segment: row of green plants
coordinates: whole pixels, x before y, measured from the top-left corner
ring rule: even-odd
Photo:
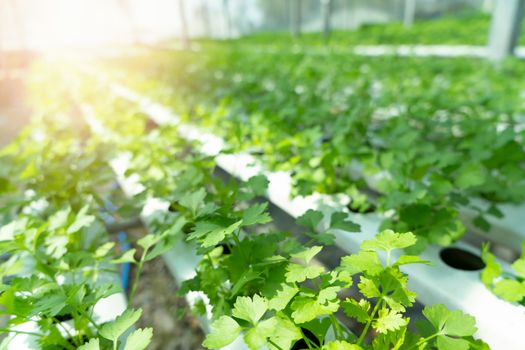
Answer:
[[[0,303],[3,320],[0,333],[4,335],[0,348],[11,349],[12,337],[26,336],[29,344],[33,338],[41,349],[115,349],[124,342],[127,350],[145,349],[152,335],[151,328],[138,329],[132,332],[128,329],[140,318],[141,311],[129,308],[113,321],[101,323],[94,312],[95,305],[103,299],[121,292],[117,267],[119,254],[114,240],[108,233],[102,219],[107,212],[102,199],[112,196],[110,184],[113,177],[105,156],[108,150],[76,130],[68,118],[56,118],[46,113],[56,113],[42,106],[38,108],[43,114],[21,133],[15,141],[0,151],[1,184],[0,193],[0,251],[2,258],[0,265]]]
[[[315,192],[348,194],[352,199],[350,210],[358,212],[377,210],[385,214],[384,228],[414,232],[419,238],[415,251],[421,251],[428,243],[447,245],[461,237],[465,231],[465,225],[458,217],[460,210],[466,207],[475,212],[473,223],[483,230],[489,230],[488,216],[501,218],[503,214],[497,207],[502,203],[522,203],[525,195],[525,153],[523,149],[524,128],[522,95],[523,83],[517,78],[525,66],[513,61],[499,68],[471,59],[370,58],[333,54],[322,56],[289,52],[277,54],[254,51],[241,45],[216,43],[197,53],[150,53],[138,58],[117,61],[121,73],[115,73],[115,62],[111,62],[108,74],[162,103],[172,106],[184,121],[207,127],[226,139],[232,150],[250,152],[262,160],[269,169],[290,171],[294,182],[295,195],[305,195]],[[491,205],[480,208],[472,198],[481,198]]]
[[[460,11],[460,12],[440,17],[419,19],[409,28],[405,27],[403,23],[397,22],[370,24],[366,24],[354,30],[336,31],[332,32],[328,41],[321,33],[304,33],[298,38],[292,38],[288,32],[268,32],[253,34],[241,38],[242,42],[251,45],[262,45],[287,46],[292,42],[299,45],[312,46],[350,47],[356,45],[487,45],[490,24],[490,15],[474,11]],[[519,43],[525,43],[522,36]]]
[[[121,130],[119,121],[107,119],[112,133],[120,134],[130,147],[134,155],[130,163],[129,172],[140,174],[140,182],[151,191],[150,195],[171,202],[170,210],[156,217],[150,224],[155,231],[181,230],[187,241],[193,243],[202,259],[198,267],[196,276],[183,284],[180,293],[203,291],[212,307],[212,330],[203,344],[209,348],[221,348],[229,344],[242,334],[245,342],[252,350],[266,345],[271,349],[310,349],[323,348],[330,349],[451,348],[485,347],[471,338],[473,319],[457,311],[449,312],[442,305],[425,308],[423,322],[418,334],[411,333],[407,327],[409,320],[402,314],[415,302],[415,294],[407,289],[407,276],[400,271],[400,266],[412,263],[426,263],[416,256],[404,255],[395,260],[390,256],[393,250],[406,248],[417,243],[413,233],[398,233],[388,230],[365,242],[358,253],[343,258],[339,266],[331,271],[313,262],[314,257],[322,251],[324,245],[333,243],[334,237],[330,231],[335,228],[350,231],[357,231],[359,227],[347,220],[347,213],[332,212],[327,223],[322,224],[323,212],[308,211],[296,221],[303,228],[308,243],[302,243],[295,237],[267,226],[271,221],[265,202],[252,201],[266,192],[267,180],[262,176],[256,176],[241,184],[215,179],[212,173],[214,166],[213,160],[192,153],[187,147],[177,154],[174,148],[174,140],[180,140],[175,126],[162,126],[155,128],[146,135],[147,143],[141,143]],[[105,107],[97,98],[98,115],[105,120],[104,116],[127,115],[126,123],[130,123],[130,113],[113,111],[117,102],[111,99]],[[359,332],[351,332],[335,316],[341,309],[348,317],[363,325]],[[340,296],[355,282],[359,292],[341,300]],[[453,324],[468,325],[462,330],[440,332]],[[201,313],[206,314],[206,302],[196,304]],[[377,252],[384,252],[387,258],[382,263]],[[376,333],[370,341],[371,329]],[[136,118],[148,118],[138,114]]]
[[[226,182],[213,177],[214,161],[193,152],[194,145],[182,142],[174,126],[155,128],[127,102],[101,96],[99,87],[91,80],[60,86],[58,75],[41,72],[36,88],[40,97],[35,107],[43,116],[1,152],[2,174],[2,221],[0,246],[4,259],[1,265],[2,279],[0,294],[2,314],[10,317],[2,333],[17,333],[16,325],[36,321],[37,331],[31,332],[43,349],[145,349],[152,335],[151,328],[128,330],[140,318],[140,310],[128,309],[113,321],[100,324],[94,317],[93,308],[98,301],[120,290],[115,283],[104,283],[102,276],[107,273],[114,274],[113,264],[133,263],[136,267],[129,298],[131,304],[143,265],[170,249],[181,239],[193,246],[202,257],[195,277],[183,285],[180,292],[202,291],[212,307],[213,329],[204,342],[207,348],[222,348],[241,334],[249,348],[292,349],[432,349],[484,349],[486,345],[473,337],[476,330],[474,318],[457,311],[451,311],[440,305],[426,307],[415,331],[404,313],[415,302],[415,294],[406,288],[408,277],[399,268],[404,264],[425,263],[416,256],[404,255],[395,260],[390,258],[392,250],[406,248],[417,243],[414,234],[384,231],[365,243],[358,253],[345,257],[337,268],[329,270],[315,263],[314,258],[332,238],[330,227],[356,231],[355,224],[347,221],[345,213],[331,213],[329,226],[321,227],[322,213],[308,212],[299,221],[310,240],[304,244],[292,235],[267,227],[271,220],[265,203],[252,200],[264,193],[267,182],[264,177],[257,176],[244,183]],[[140,207],[152,196],[171,202],[169,211],[157,213],[148,220],[151,232],[135,242],[133,250],[118,253],[100,218],[104,208],[101,196],[109,196],[119,205],[121,214]],[[137,173],[144,190],[128,200],[110,190],[110,160],[124,152],[132,156],[127,174]],[[111,132],[110,137],[94,134],[83,121],[76,104],[81,101],[95,104],[96,115]],[[362,326],[351,332],[335,315],[340,310]],[[346,296],[349,288],[355,282],[359,293]],[[206,312],[206,302],[202,299],[195,311]],[[72,329],[63,325],[66,318],[71,318]],[[380,261],[378,252],[385,253],[385,262]],[[71,89],[78,90],[80,95],[70,96]],[[45,89],[51,81],[56,89]],[[1,346],[9,347],[7,339]]]

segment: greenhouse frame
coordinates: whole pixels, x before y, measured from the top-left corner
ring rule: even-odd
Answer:
[[[525,39],[525,0],[0,0],[0,350],[141,350],[146,349],[319,350],[523,350],[525,322]]]

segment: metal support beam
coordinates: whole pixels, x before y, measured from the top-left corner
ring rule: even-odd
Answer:
[[[201,3],[200,12],[204,29],[205,36],[208,38],[212,38],[212,33],[210,21],[210,15],[207,0],[202,0]]]
[[[232,39],[232,24],[230,12],[229,7],[229,1],[227,0],[223,0],[222,3],[223,9],[223,13],[226,26],[226,38],[230,39],[231,37]]]
[[[291,0],[290,18],[291,22],[291,31],[293,36],[297,38],[301,35],[302,10],[302,0]]]
[[[179,6],[180,23],[181,27],[180,26],[181,32],[181,38],[180,36],[182,48],[186,49],[190,47],[190,42],[187,24],[185,8],[184,0],[178,0]]]
[[[404,26],[409,29],[413,25],[416,13],[416,0],[405,0],[404,9]]]
[[[332,0],[321,0],[322,19],[323,21],[323,36],[325,40],[328,40],[330,35],[331,29],[331,22],[332,4]]]
[[[512,54],[517,43],[521,30],[521,24],[525,8],[525,0],[497,0],[493,11],[489,36],[488,49],[488,55],[491,60],[496,61],[501,61],[509,55]]]

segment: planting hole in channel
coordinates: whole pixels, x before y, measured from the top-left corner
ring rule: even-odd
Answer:
[[[481,258],[478,256],[465,250],[458,248],[451,247],[449,248],[445,248],[441,250],[440,255],[441,259],[449,266],[456,269],[468,271],[475,271],[483,269],[485,265]]]

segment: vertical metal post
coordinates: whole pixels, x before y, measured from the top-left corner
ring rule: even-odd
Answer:
[[[184,0],[178,0],[179,6],[180,23],[181,35],[181,42],[182,48],[186,49],[189,48],[190,44],[189,36],[188,32],[187,23],[186,17]]]
[[[290,15],[291,23],[291,31],[293,36],[297,38],[301,35],[301,31],[302,11],[302,1],[300,0],[291,0],[291,13],[290,11],[291,17]]]
[[[413,27],[412,26],[414,22],[416,11],[416,0],[405,0],[404,13],[404,26],[407,28]]]
[[[328,40],[330,35],[331,29],[331,22],[332,4],[332,0],[321,0],[321,6],[323,22],[323,36],[325,40]]]
[[[224,0],[222,1],[223,9],[223,13],[225,21],[226,27],[226,36],[227,38],[231,38],[232,36],[232,28],[230,13],[229,8],[229,4],[228,0]]]
[[[210,38],[212,34],[211,30],[210,19],[210,15],[207,0],[202,0],[201,3],[201,13],[202,19],[205,35],[206,37]]]
[[[490,60],[497,61],[501,61],[509,55],[512,54],[517,43],[521,30],[521,24],[525,8],[525,0],[497,0],[495,4],[492,16],[488,44],[488,55]]]

